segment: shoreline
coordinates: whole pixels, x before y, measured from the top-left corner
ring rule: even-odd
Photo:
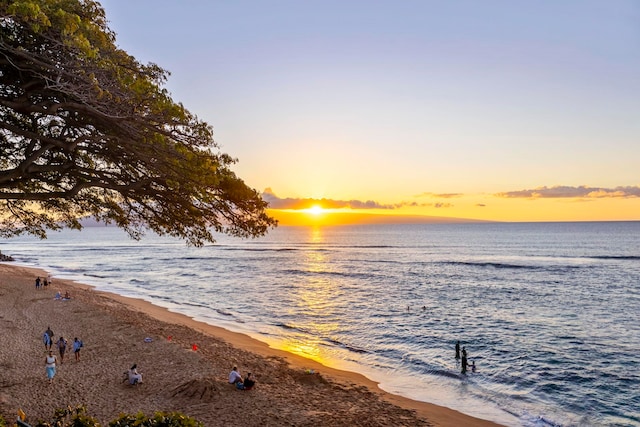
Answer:
[[[358,373],[331,368],[304,357],[273,348],[247,335],[204,323],[143,300],[97,290],[89,285],[55,278],[49,289],[36,291],[33,284],[36,276],[47,276],[43,269],[0,263],[1,321],[14,317],[9,312],[7,292],[15,292],[14,305],[23,302],[22,311],[28,313],[35,308],[39,316],[25,319],[33,333],[23,332],[22,363],[36,369],[23,383],[11,383],[9,391],[0,392],[0,412],[9,423],[18,409],[50,417],[54,412],[40,409],[54,407],[41,392],[32,392],[46,387],[46,380],[38,359],[44,355],[40,335],[48,325],[34,323],[36,319],[51,323],[65,319],[60,326],[51,325],[53,329],[75,329],[86,344],[80,362],[66,361],[56,378],[63,377],[69,364],[78,371],[85,371],[65,382],[61,379],[55,383],[83,391],[79,400],[88,402],[88,413],[105,423],[116,418],[119,412],[158,411],[178,410],[201,421],[207,426],[223,422],[221,415],[230,413],[232,422],[269,425],[401,425],[466,426],[500,426],[494,422],[478,419],[448,408],[425,402],[416,401],[383,391],[377,383]],[[162,390],[173,391],[159,399],[152,391],[142,399],[121,400],[121,394],[130,395],[130,389],[116,381],[131,359],[138,360],[146,381],[139,389],[149,390],[153,383],[164,383]],[[258,379],[258,386],[250,392],[238,392],[225,382],[232,364],[237,364],[243,374],[251,370]],[[11,374],[19,363],[11,363],[11,355],[0,349],[0,363]],[[70,301],[52,301],[55,291],[68,291],[73,295]],[[17,400],[38,396],[31,405],[15,407]],[[118,401],[120,408],[114,408],[114,400],[103,397],[106,392]],[[97,375],[93,372],[96,362],[102,369]],[[318,375],[305,375],[306,369],[313,369]],[[20,334],[13,336],[10,329],[11,340],[19,340]],[[143,343],[146,337],[153,338],[151,343]],[[110,387],[98,386],[106,380]],[[84,383],[88,380],[98,384]]]

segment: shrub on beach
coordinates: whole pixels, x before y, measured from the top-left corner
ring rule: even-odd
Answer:
[[[137,414],[122,414],[116,419],[109,423],[109,427],[203,427],[203,424],[193,418],[187,416],[178,412],[165,413],[163,412],[156,412],[153,417],[149,417],[140,412]],[[50,422],[40,420],[32,427],[100,427],[100,423],[94,418],[88,415],[84,406],[79,406],[75,408],[68,407],[63,409],[57,409],[54,414],[53,418]],[[7,426],[4,420],[0,415],[0,427]]]
[[[54,413],[53,419],[51,422],[39,420],[33,427],[63,427],[67,426],[80,427],[99,427],[100,425],[96,419],[86,414],[86,407],[80,406],[73,408],[69,406],[69,407],[61,409],[56,409]]]
[[[160,412],[156,412],[152,418],[147,417],[143,414],[139,413],[136,415],[122,415],[117,419],[109,423],[109,427],[126,427],[130,426],[143,427],[203,427],[203,424],[192,418],[177,412],[166,413]]]

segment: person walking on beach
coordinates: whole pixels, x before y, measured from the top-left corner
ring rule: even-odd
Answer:
[[[50,350],[52,345],[51,338],[46,331],[43,334],[43,340],[45,348],[45,350]]]
[[[53,336],[54,334],[50,327],[49,325],[47,329],[43,335],[43,339],[45,346],[45,350],[50,350],[53,343]]]
[[[61,359],[60,363],[63,364],[65,354],[67,345],[67,340],[66,340],[61,336],[57,342],[56,344],[58,348],[61,358]]]
[[[83,346],[83,344],[81,340],[80,340],[76,337],[75,339],[74,337],[73,350],[75,356],[75,360],[78,361],[79,361],[80,350]]]
[[[51,384],[55,375],[56,371],[56,364],[57,360],[54,354],[53,355],[53,350],[49,350],[48,354],[45,359],[45,364],[47,376],[48,379],[50,384]]]

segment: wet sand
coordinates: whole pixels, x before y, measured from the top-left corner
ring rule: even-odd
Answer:
[[[490,427],[498,424],[471,417],[441,406],[411,400],[384,392],[376,384],[360,374],[332,369],[296,355],[274,349],[245,335],[202,323],[144,301],[97,291],[89,286],[53,278],[53,284],[43,289],[35,290],[35,277],[46,277],[45,271],[0,262],[0,330],[4,339],[0,351],[0,413],[9,423],[15,420],[18,408],[26,413],[28,422],[44,419],[50,420],[55,408],[84,405],[104,426],[121,414],[142,412],[150,416],[157,411],[178,411],[195,418],[207,426],[231,425],[260,426],[394,426]],[[70,343],[63,363],[59,364],[53,383],[49,385],[45,370],[46,349],[41,337],[48,326],[54,331],[54,342],[62,335]],[[226,381],[232,366],[238,366],[241,375],[251,371],[258,381],[256,387],[249,391],[238,391]],[[143,385],[131,386],[123,381],[123,374],[134,362],[143,376]],[[70,349],[75,336],[85,342],[77,362]],[[68,291],[71,297],[69,301],[54,300],[57,291],[63,295]],[[311,368],[316,374],[306,373]]]

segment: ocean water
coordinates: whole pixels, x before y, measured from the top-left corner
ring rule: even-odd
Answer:
[[[263,238],[242,240],[220,235],[216,244],[194,249],[177,240],[149,235],[136,243],[117,228],[97,227],[51,233],[47,241],[25,236],[0,241],[1,252],[14,256],[19,264],[46,268],[56,277],[74,279],[106,291],[142,298],[194,318],[253,336],[271,345],[312,358],[330,366],[359,372],[380,383],[382,389],[417,400],[431,402],[510,426],[640,426],[640,222],[603,223],[507,223],[309,227],[279,227]],[[463,376],[454,357],[454,343],[459,340],[477,366],[477,371]]]

